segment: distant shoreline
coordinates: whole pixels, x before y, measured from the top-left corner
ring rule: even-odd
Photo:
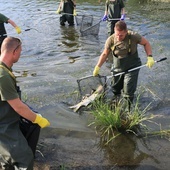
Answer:
[[[150,0],[153,1],[157,1],[160,2],[158,1],[163,2],[170,2],[170,0]]]

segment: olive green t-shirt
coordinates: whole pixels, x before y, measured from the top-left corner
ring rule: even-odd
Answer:
[[[121,16],[121,12],[122,8],[126,7],[125,6],[123,0],[107,0],[105,4],[105,11],[109,12],[108,13],[108,17],[112,19],[113,18],[120,18]]]
[[[118,58],[122,58],[126,57],[129,51],[129,47],[132,55],[137,52],[137,47],[140,42],[141,42],[142,36],[137,33],[132,31],[128,31],[128,34],[126,35],[124,40],[120,42],[119,40],[118,42],[115,36],[115,34],[111,35],[106,41],[105,46],[105,48],[110,50],[113,51],[114,49],[114,53]],[[130,40],[130,46],[129,43],[129,38]],[[129,34],[130,32],[130,36]]]
[[[0,23],[8,23],[9,18],[4,15],[0,13]]]
[[[11,76],[4,68],[0,67],[0,99],[1,101],[5,101],[15,99],[19,97],[16,89],[16,83],[15,81]],[[6,67],[7,68],[4,63],[0,62],[0,65],[2,65]]]

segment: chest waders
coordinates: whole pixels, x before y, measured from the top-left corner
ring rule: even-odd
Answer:
[[[107,5],[106,8],[108,12],[108,18],[112,19],[117,18],[121,18],[121,9],[119,0],[115,0],[115,2],[110,2],[108,1],[106,5]],[[108,36],[112,35],[114,33],[114,29],[116,22],[120,21],[118,20],[114,20],[112,21],[108,21],[107,25],[108,31]]]
[[[119,76],[113,76],[112,82],[111,84],[114,95],[120,95],[122,90],[123,94],[123,97],[128,100],[129,104],[129,108],[131,103],[133,102],[134,94],[136,90],[137,86],[137,82],[138,78],[139,70],[136,70]],[[113,72],[113,75],[117,73],[123,72],[133,68],[137,67],[141,65],[141,61],[139,57],[138,58],[138,54],[137,50],[134,54],[131,54],[131,35],[129,31],[128,33],[128,52],[126,56],[122,58],[118,57],[115,53],[116,46],[113,46],[112,48],[113,60],[113,66],[111,71]]]
[[[73,17],[74,4],[72,0],[67,0],[63,2],[63,11],[64,13],[68,13],[68,15],[66,14],[62,15],[60,18],[60,25],[64,26],[66,21],[68,22],[69,26],[75,25],[74,24],[74,15]],[[70,13],[72,15],[69,15]]]
[[[33,170],[33,163],[34,159],[33,150],[29,145],[29,141],[26,138],[21,131],[21,126],[24,127],[21,122],[21,118],[22,119],[8,103],[9,102],[0,100],[0,160],[2,167],[2,169],[9,170],[13,170],[15,166],[16,167],[20,170],[27,170]],[[16,82],[15,77],[12,72],[2,65],[0,65],[1,68],[8,72],[15,84],[16,85]],[[29,135],[28,132],[31,133],[31,132],[28,126],[27,129],[28,127],[27,132],[26,134],[30,137],[30,133]],[[17,86],[16,87],[16,89],[19,94],[19,96],[21,92]],[[32,134],[34,134],[33,130]],[[37,126],[39,125],[34,125]],[[39,132],[38,135],[39,137]],[[35,139],[36,140],[37,136]]]

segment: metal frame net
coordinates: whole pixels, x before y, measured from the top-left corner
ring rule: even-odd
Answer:
[[[82,36],[93,35],[98,35],[100,26],[100,22],[96,23],[96,24],[86,28],[83,26],[80,28],[80,31]]]
[[[77,80],[79,92],[79,94],[81,98],[85,96],[91,95],[99,86],[100,85],[104,86],[105,89],[106,83],[106,78],[108,77],[104,76],[100,76],[96,77],[92,76],[88,76]]]
[[[78,26],[82,26],[82,23],[84,27],[87,27],[92,26],[93,20],[93,16],[91,15],[83,15],[79,16],[75,16],[76,21],[77,25]]]
[[[83,15],[81,16],[76,16],[75,19],[76,17],[76,22],[79,27],[80,25],[80,32],[82,36],[93,35],[98,35],[100,26],[100,22],[102,21],[96,22],[95,23],[93,22],[94,20],[92,15]]]

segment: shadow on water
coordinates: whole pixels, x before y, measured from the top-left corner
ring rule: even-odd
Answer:
[[[69,170],[73,169],[80,170],[91,170],[89,169],[98,170],[131,170],[161,170],[166,169],[166,166],[162,166],[157,154],[153,155],[152,150],[153,152],[153,144],[155,148],[156,146],[159,152],[163,153],[162,148],[159,143],[155,142],[156,138],[150,141],[144,138],[138,139],[133,136],[129,134],[120,136],[116,138],[113,142],[106,146],[101,143],[99,138],[96,142],[97,137],[91,132],[77,132],[73,130],[53,129],[47,128],[42,136],[45,134],[45,137],[40,142],[38,147],[44,156],[45,155],[49,154],[43,158],[39,156],[37,159],[38,162],[47,162],[48,164],[49,158],[51,162],[55,161],[55,164],[50,165],[50,169],[57,169],[62,165]],[[60,156],[64,155],[67,162],[66,164]],[[79,159],[83,159],[83,162],[79,163]],[[72,164],[72,160],[74,160],[74,165]],[[65,154],[62,152],[66,152]]]
[[[74,52],[78,51],[80,46],[79,41],[79,33],[76,29],[75,26],[60,26],[61,40],[61,44],[60,44],[63,49],[61,52],[68,53]]]
[[[122,134],[116,138],[111,142],[107,145],[104,144],[103,141],[99,142],[98,146],[103,152],[104,150],[104,157],[106,157],[108,159],[109,163],[113,165],[114,169],[149,169],[159,169],[156,164],[159,164],[159,161],[154,156],[149,153],[150,148],[147,143],[147,140],[145,139],[139,139],[134,136],[135,135],[129,134]],[[155,166],[151,166],[155,163],[152,163],[152,165],[146,164],[141,163],[145,161],[145,160],[149,160],[149,159],[156,163]],[[141,145],[146,149],[144,149],[141,147],[138,146]]]

